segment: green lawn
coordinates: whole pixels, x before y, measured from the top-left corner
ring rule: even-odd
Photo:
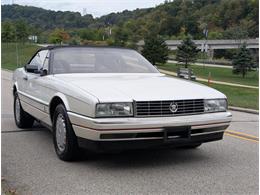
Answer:
[[[18,56],[18,65],[17,67],[17,62],[16,45],[13,43],[2,43],[1,47],[2,51],[1,56],[2,63],[1,67],[5,69],[13,70],[24,65],[25,65],[35,52],[36,50],[40,48],[40,47],[35,45],[29,44],[20,44],[22,43],[17,44]]]
[[[223,85],[217,84],[210,84],[210,87],[214,88],[223,93],[227,96],[229,105],[232,106],[247,108],[256,109],[258,110],[259,108],[259,90],[257,89],[253,89],[237,87]],[[199,82],[206,85],[208,84],[205,82]]]
[[[205,67],[193,65],[189,67],[191,67],[195,75],[202,78],[208,79],[209,71],[211,74],[211,78],[212,80],[228,82],[242,84],[247,85],[258,86],[259,74],[259,72],[258,71],[254,71],[248,72],[248,73],[245,78],[241,78],[243,77],[240,75],[236,75],[232,74],[232,69],[225,68],[209,67]],[[180,67],[181,66],[176,64],[170,63],[168,63],[164,65],[159,65],[158,68],[171,71],[177,72],[178,67]]]

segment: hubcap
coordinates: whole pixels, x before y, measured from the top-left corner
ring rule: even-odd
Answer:
[[[15,107],[15,113],[16,119],[19,124],[20,120],[20,103],[18,97],[16,98]]]
[[[59,150],[62,152],[65,150],[66,140],[66,126],[64,118],[62,114],[59,114],[56,120],[56,142]]]

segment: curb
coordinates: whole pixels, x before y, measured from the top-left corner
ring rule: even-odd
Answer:
[[[8,72],[13,73],[14,71],[7,69],[1,68],[1,71],[5,71]]]
[[[229,106],[228,109],[230,110],[242,112],[248,113],[255,114],[259,115],[259,110],[250,109],[238,107]]]

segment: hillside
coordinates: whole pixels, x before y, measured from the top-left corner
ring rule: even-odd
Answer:
[[[3,5],[1,6],[2,10],[2,21],[8,20],[13,21],[24,20],[29,24],[38,28],[45,29],[43,30],[53,29],[57,27],[60,28],[82,28],[87,26],[94,22],[92,15],[88,15],[82,16],[79,12],[75,12],[65,11],[67,12],[58,11],[46,10],[41,8],[30,6],[24,6],[13,4],[15,5]]]
[[[38,32],[45,31],[49,31],[55,28],[62,28],[71,32],[72,29],[95,29],[99,31],[94,33],[104,34],[108,26],[113,27],[114,36],[120,37],[120,41],[130,40],[134,42],[143,38],[146,34],[151,32],[162,35],[167,39],[177,39],[181,38],[186,34],[190,34],[196,39],[200,39],[204,37],[203,32],[206,27],[209,31],[209,39],[215,39],[250,38],[254,38],[258,37],[258,33],[259,20],[258,22],[259,11],[258,0],[198,0],[194,1],[190,0],[175,0],[173,1],[168,1],[154,8],[144,9],[137,9],[133,11],[125,11],[117,13],[113,13],[94,19],[92,15],[81,16],[80,12],[70,12],[52,11],[30,6],[10,5],[2,5],[2,21],[9,21],[13,22],[21,20],[25,21],[31,26],[38,29]],[[78,32],[73,32],[70,34],[80,36]],[[100,36],[94,39],[100,39],[104,36]]]
[[[116,25],[124,22],[129,19],[135,19],[143,16],[151,11],[153,9],[138,9],[131,11],[126,10],[122,12],[114,13],[109,14],[96,19],[94,19],[92,15],[88,14],[83,16],[78,12],[64,11],[66,12],[48,10],[41,8],[30,6],[23,6],[15,4],[13,5],[1,5],[2,11],[2,21],[15,21],[24,20],[28,23],[36,27],[41,28],[47,30],[55,28],[82,28],[90,26],[94,27],[99,26],[104,26],[108,24],[112,25]]]

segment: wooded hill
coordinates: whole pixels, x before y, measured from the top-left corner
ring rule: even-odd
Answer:
[[[148,33],[153,33],[161,35],[166,39],[179,39],[188,34],[192,35],[194,39],[199,39],[204,38],[203,31],[206,27],[209,31],[208,35],[210,39],[215,39],[250,38],[254,38],[258,37],[258,28],[259,0],[175,0],[173,1],[166,1],[158,6],[153,8],[143,9],[137,9],[133,11],[125,11],[117,13],[112,13],[95,19],[91,14],[82,16],[79,12],[61,11],[52,11],[30,6],[10,5],[2,5],[2,21],[8,21],[13,22],[23,20],[29,25],[36,29],[36,33],[43,31],[49,31],[58,28],[63,28],[73,34],[78,34],[70,30],[84,29],[99,30],[105,32],[106,28],[111,28],[120,39],[135,42],[143,38]],[[100,37],[94,39],[100,39]],[[91,38],[86,38],[91,40]]]

